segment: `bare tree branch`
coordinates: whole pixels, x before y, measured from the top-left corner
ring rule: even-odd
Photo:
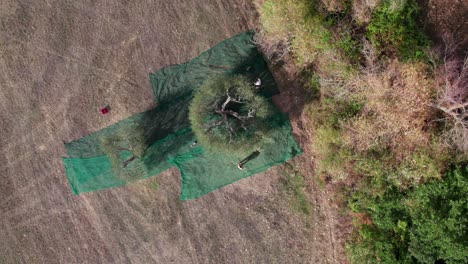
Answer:
[[[246,120],[247,119],[255,117],[252,115],[256,112],[253,110],[251,108],[246,116],[242,115],[238,115],[240,114],[236,112],[231,110],[215,110],[216,113],[223,115],[228,115],[232,116],[236,118],[242,122]]]
[[[226,114],[224,114],[223,117],[224,122],[226,126],[228,129],[229,141],[229,143],[230,145],[233,141],[233,136],[236,134],[234,130],[230,124]]]
[[[463,152],[468,154],[468,56],[462,60],[455,55],[456,45],[449,39],[444,38],[444,47],[441,55],[444,63],[435,70],[435,74],[436,82],[439,87],[439,93],[437,101],[431,106],[443,112],[445,117],[443,118],[448,128],[445,134],[446,140]]]
[[[123,167],[126,168],[132,161],[136,159],[136,156],[133,156],[123,162]]]
[[[229,102],[231,102],[231,98],[228,94],[228,96],[225,102],[222,104],[221,109],[223,111],[225,111],[225,109]]]
[[[218,120],[220,121],[215,121],[209,124],[207,129],[206,129],[205,133],[209,133],[212,129],[222,124],[223,122],[223,120]]]

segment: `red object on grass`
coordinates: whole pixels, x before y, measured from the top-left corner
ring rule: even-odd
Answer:
[[[101,109],[100,110],[103,115],[107,114],[110,110],[109,106],[107,106]]]

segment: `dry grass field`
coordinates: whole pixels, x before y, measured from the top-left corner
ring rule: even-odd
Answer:
[[[184,62],[224,39],[255,26],[256,14],[250,2],[245,0],[141,0],[137,1],[1,0],[0,8],[0,263],[342,263],[341,246],[336,244],[334,226],[335,213],[329,210],[326,190],[307,182],[305,192],[312,205],[311,215],[304,215],[293,210],[281,182],[284,177],[281,166],[223,188],[198,199],[184,202],[179,201],[179,173],[174,169],[157,176],[159,187],[154,189],[154,178],[124,187],[74,196],[69,189],[61,159],[65,152],[62,141],[71,141],[139,112],[152,108],[153,97],[149,88],[148,73],[169,65]],[[97,110],[108,103],[112,109],[109,115],[103,116]]]

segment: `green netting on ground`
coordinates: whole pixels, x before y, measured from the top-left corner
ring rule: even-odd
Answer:
[[[281,163],[301,153],[291,133],[291,129],[287,117],[281,113],[276,116],[279,129],[276,129],[271,141],[262,147],[259,155],[244,165],[244,170],[238,170],[237,163],[247,157],[231,154],[215,153],[206,151],[201,147],[192,148],[189,152],[171,158],[170,162],[177,166],[181,174],[181,191],[180,200],[187,200],[196,198],[241,179],[255,174],[264,171],[273,166]]]
[[[164,68],[150,75],[150,79],[157,107],[149,111],[137,114],[108,127],[65,145],[69,158],[63,158],[66,174],[74,194],[99,190],[123,185],[133,181],[153,176],[175,165],[181,170],[182,178],[181,199],[190,199],[198,197],[220,187],[267,169],[275,164],[282,162],[299,153],[297,145],[291,136],[289,123],[286,117],[278,113],[278,128],[275,138],[276,142],[268,144],[257,158],[247,164],[243,172],[234,167],[244,157],[226,156],[205,152],[200,146],[193,147],[192,143],[196,140],[190,128],[188,117],[188,108],[194,92],[205,80],[221,75],[230,75],[241,74],[253,80],[260,77],[262,81],[261,93],[268,98],[277,93],[276,85],[261,54],[253,44],[253,32],[245,32],[224,41],[195,58],[189,62]],[[126,167],[116,170],[110,159],[103,142],[115,141],[115,137],[118,133],[137,135],[147,148],[142,155],[129,163]],[[131,156],[130,151],[122,150],[117,155],[122,162]]]
[[[108,188],[121,186],[133,181],[143,179],[156,175],[174,166],[168,162],[170,158],[188,150],[191,144],[194,140],[194,135],[190,129],[181,129],[175,133],[171,134],[149,146],[142,158],[138,158],[134,161],[121,173],[117,173],[113,170],[109,158],[105,155],[96,157],[84,158],[63,158],[66,173],[69,183],[74,194],[99,190]]]

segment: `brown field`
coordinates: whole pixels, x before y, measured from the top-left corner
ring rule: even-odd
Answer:
[[[71,141],[137,113],[151,108],[153,99],[149,88],[148,73],[169,65],[184,62],[225,38],[254,27],[256,14],[249,0],[189,0],[91,1],[51,0],[37,1],[1,0],[0,7],[0,263],[343,263],[342,243],[337,243],[337,211],[330,205],[326,188],[320,189],[309,179],[304,190],[312,206],[311,214],[307,216],[293,210],[280,180],[284,177],[281,166],[223,188],[198,199],[184,202],[179,201],[179,173],[175,170],[168,171],[157,177],[159,188],[153,188],[154,178],[124,187],[75,196],[70,191],[60,159],[65,153],[62,141]],[[105,117],[99,114],[97,109],[109,103],[113,111]],[[301,122],[293,122],[296,132],[301,129]],[[287,100],[296,100],[302,96],[291,94]],[[301,162],[304,156],[293,161]],[[295,109],[299,117],[301,109]],[[280,84],[287,85],[285,78]]]

